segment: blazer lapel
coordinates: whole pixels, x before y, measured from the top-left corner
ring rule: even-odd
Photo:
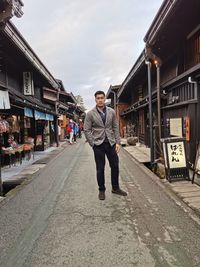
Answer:
[[[96,118],[100,123],[101,124],[104,126],[104,124],[100,115],[99,112],[98,112],[96,107],[94,107],[93,112],[94,110],[94,114]]]
[[[106,106],[106,117],[105,126],[109,123],[110,119],[110,113],[108,108]]]

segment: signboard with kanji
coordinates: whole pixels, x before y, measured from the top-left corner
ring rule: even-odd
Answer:
[[[171,137],[169,138],[161,139],[161,141],[163,145],[163,151],[165,163],[165,168],[166,178],[171,182],[172,179],[186,179],[190,180],[189,174],[188,161],[187,163],[185,144],[185,140],[184,138],[176,137]]]
[[[168,155],[169,163],[169,167],[173,169],[174,168],[185,168],[187,166],[186,163],[185,153],[184,142],[182,141],[180,142],[168,143],[167,145]]]
[[[33,80],[32,73],[30,72],[23,72],[23,77],[24,91],[24,95],[34,95],[34,89]]]

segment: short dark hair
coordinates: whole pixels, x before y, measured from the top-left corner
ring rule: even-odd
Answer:
[[[96,99],[97,94],[98,95],[103,94],[105,98],[105,93],[102,91],[96,91],[94,95]]]

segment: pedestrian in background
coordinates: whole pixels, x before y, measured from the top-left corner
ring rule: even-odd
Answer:
[[[73,128],[74,128],[73,120],[71,118],[70,121],[67,127],[67,132],[69,135],[69,142],[72,146],[73,142],[73,138],[74,134]]]
[[[73,139],[74,143],[76,143],[76,139],[78,132],[79,128],[78,130],[78,123],[74,121],[73,124]]]
[[[79,128],[79,132],[78,135],[79,133],[79,138],[81,138],[82,137],[83,125],[82,119],[79,120],[79,126],[78,124]]]
[[[58,125],[58,138],[60,142],[61,140],[61,128],[59,124]]]
[[[115,112],[112,108],[106,107],[105,102],[105,93],[102,91],[96,91],[95,96],[96,106],[91,110],[87,113],[84,124],[84,130],[85,136],[88,142],[93,149],[96,165],[97,180],[99,188],[99,199],[104,201],[105,197],[105,155],[107,156],[111,170],[112,193],[124,196],[128,194],[119,187],[119,160],[118,155],[120,148],[120,137],[119,132],[118,125]]]

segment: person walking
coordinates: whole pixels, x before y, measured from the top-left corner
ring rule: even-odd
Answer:
[[[86,114],[84,125],[84,131],[86,139],[91,147],[93,148],[96,165],[97,181],[99,189],[99,196],[98,194],[100,200],[105,200],[105,193],[106,189],[105,184],[105,156],[107,156],[111,170],[111,175],[112,193],[117,194],[123,196],[127,196],[127,193],[120,188],[119,183],[119,159],[118,154],[120,150],[120,137],[119,132],[118,125],[115,112],[112,108],[105,106],[105,93],[102,91],[96,91],[95,96],[96,106]]]
[[[76,142],[76,140],[78,132],[78,126],[77,122],[74,121],[73,124],[73,138],[75,144]]]
[[[80,118],[78,126],[79,128],[79,132],[78,133],[80,139],[82,137],[83,125],[82,118],[81,120]]]
[[[73,138],[74,132],[73,130],[74,126],[73,121],[71,118],[70,121],[67,127],[67,131],[69,135],[69,142],[72,146],[73,142]]]

